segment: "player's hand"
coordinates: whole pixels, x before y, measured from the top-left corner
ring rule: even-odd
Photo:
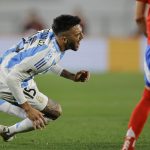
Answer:
[[[42,113],[39,111],[31,107],[31,105],[26,101],[25,103],[21,104],[21,106],[25,111],[27,115],[27,116],[33,123],[34,130],[35,129],[41,129],[45,127],[46,123],[46,121]]]
[[[90,73],[88,71],[82,70],[80,71],[75,74],[74,81],[77,82],[85,82],[89,80],[90,78]]]
[[[42,113],[39,111],[31,107],[27,112],[26,110],[27,116],[33,123],[34,130],[35,129],[41,129],[45,127],[46,123],[46,121]]]

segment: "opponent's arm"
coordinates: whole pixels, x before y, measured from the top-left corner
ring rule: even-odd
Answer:
[[[137,24],[140,31],[140,32],[144,33],[144,34],[147,38],[146,25],[145,13],[146,11],[146,3],[143,2],[139,0],[137,0],[136,3],[135,16],[135,20]]]

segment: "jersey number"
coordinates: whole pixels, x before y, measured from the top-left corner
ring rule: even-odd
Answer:
[[[23,93],[29,97],[33,99],[36,94],[36,90],[34,89],[30,89],[24,88],[24,89]]]

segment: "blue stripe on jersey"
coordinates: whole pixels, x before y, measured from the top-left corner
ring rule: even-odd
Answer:
[[[29,77],[22,82],[26,82],[30,80],[31,79],[33,79],[33,76],[31,76]]]
[[[64,57],[65,52],[63,52],[62,54],[61,52],[60,59],[62,59],[63,55]]]
[[[2,57],[0,57],[0,65],[2,62]]]
[[[2,62],[6,56],[13,52],[16,52],[17,48],[16,50],[17,46],[19,48],[22,48],[24,43],[24,41],[22,37],[21,42],[20,40],[18,44],[16,44],[16,46],[12,47],[14,48],[9,49],[6,51],[5,52],[2,56],[2,59],[1,64]]]
[[[52,63],[52,65],[55,65],[56,63],[55,58]]]
[[[6,67],[8,68],[12,68],[13,67],[17,64],[21,63],[25,58],[30,57],[41,51],[45,50],[48,46],[47,45],[43,45],[41,46],[40,46],[28,49],[27,50],[21,51],[19,53],[18,52],[16,56],[15,54],[15,56],[11,58]]]
[[[39,69],[47,63],[48,62],[44,61],[36,68]]]
[[[46,58],[42,58],[41,60],[37,62],[34,66],[38,69],[39,69],[47,63],[48,62],[44,59]]]
[[[145,60],[148,68],[150,71],[150,45],[148,45],[146,49],[145,56]],[[146,75],[144,76],[145,84],[149,87],[150,87],[150,83],[147,78]]]
[[[16,51],[16,47],[9,49],[2,55],[1,60],[1,64],[3,60],[3,59],[12,52],[15,52]]]
[[[145,57],[146,62],[149,69],[150,71],[150,46],[147,46],[146,50]]]
[[[55,38],[53,41],[53,43],[57,52],[60,52],[60,49],[56,40]]]
[[[53,32],[49,32],[48,36],[50,39],[50,40],[54,37],[54,33]]]
[[[21,87],[24,88],[28,86],[28,82],[26,81],[25,81],[21,83]]]
[[[146,77],[146,75],[144,77],[145,83],[149,88],[150,86],[150,84]]]
[[[20,122],[16,124],[16,128],[18,128],[20,126],[21,122]]]
[[[1,105],[7,101],[0,99],[0,105]]]
[[[41,59],[41,60],[37,62],[34,66],[38,67],[41,63],[45,62],[44,58]]]
[[[44,58],[42,58],[42,59],[38,61],[35,65],[36,66],[38,66],[42,61],[43,63]]]
[[[30,41],[31,43],[31,38],[32,40],[35,36],[37,41],[37,39],[42,40],[46,40],[48,37],[51,41],[54,36],[54,33],[48,29],[44,29],[46,30],[42,30],[33,35],[27,39],[26,38],[26,42]]]

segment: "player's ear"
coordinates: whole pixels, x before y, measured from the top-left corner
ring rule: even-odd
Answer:
[[[66,36],[62,36],[63,43],[65,43],[65,45],[68,41],[67,37]]]

